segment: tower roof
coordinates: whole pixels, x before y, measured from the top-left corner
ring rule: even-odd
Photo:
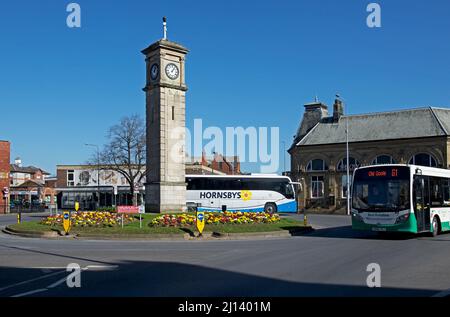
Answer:
[[[161,47],[176,51],[185,54],[186,54],[190,51],[187,48],[175,42],[163,39],[160,39],[143,50],[141,52],[146,55],[151,52]]]

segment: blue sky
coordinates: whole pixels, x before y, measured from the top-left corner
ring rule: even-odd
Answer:
[[[446,0],[422,1],[377,1],[382,7],[382,28],[372,30],[366,26],[366,6],[370,1],[336,1],[329,0],[307,1],[167,1],[79,0],[82,12],[82,28],[73,30],[66,26],[66,6],[71,1],[41,0],[37,1],[2,1],[0,8],[0,139],[11,140],[13,157],[20,156],[25,164],[39,166],[54,174],[56,164],[73,164],[85,162],[92,152],[84,143],[104,144],[107,129],[125,115],[145,113],[145,99],[142,89],[145,79],[144,58],[140,51],[162,36],[161,16],[168,16],[169,39],[181,43],[190,49],[187,61],[187,126],[192,126],[194,118],[203,118],[203,126],[279,126],[281,141],[290,144],[303,112],[303,104],[312,101],[316,93],[320,100],[331,106],[336,92],[346,98],[346,113],[362,113],[425,106],[450,106],[450,2]],[[257,164],[243,165],[249,171],[257,171]]]

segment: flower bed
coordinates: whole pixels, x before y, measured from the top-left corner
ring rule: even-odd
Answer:
[[[261,212],[209,212],[205,214],[205,223],[214,225],[223,224],[247,224],[270,223],[275,223],[280,221],[280,218],[278,214],[273,214]],[[156,217],[150,222],[150,226],[170,227],[171,226],[175,227],[190,226],[195,225],[196,218],[194,214],[184,214],[167,214]]]
[[[122,218],[122,214],[113,213],[109,212],[72,212],[71,215],[71,223],[73,227],[112,227],[121,225]],[[39,223],[51,226],[62,225],[63,221],[63,216],[64,215],[60,214],[55,216],[50,216],[44,219]],[[124,224],[126,224],[134,221],[134,217],[127,214],[123,214]]]

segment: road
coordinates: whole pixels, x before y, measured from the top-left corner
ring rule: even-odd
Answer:
[[[318,229],[313,232],[302,236],[265,240],[217,241],[106,241],[29,239],[0,234],[0,296],[433,296],[450,288],[450,234],[442,235],[436,238],[420,237],[401,237],[381,238],[371,233],[358,233],[351,230],[349,218],[345,216],[311,215],[308,220]],[[81,269],[81,288],[69,288],[66,283],[66,266],[70,263],[78,263]],[[369,274],[366,270],[369,263],[378,263],[381,269],[381,288],[369,288],[365,282]],[[9,220],[0,217],[0,223],[5,224]]]

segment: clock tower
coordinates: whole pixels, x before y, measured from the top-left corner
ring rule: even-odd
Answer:
[[[185,57],[188,52],[186,48],[179,44],[167,40],[166,33],[166,22],[164,17],[164,38],[152,44],[141,52],[145,55],[146,67],[146,85],[144,89],[146,96],[146,118],[147,156],[146,161],[147,169],[145,189],[146,193],[145,203],[147,212],[181,212],[186,210],[185,156],[185,94],[187,90],[185,82]]]

